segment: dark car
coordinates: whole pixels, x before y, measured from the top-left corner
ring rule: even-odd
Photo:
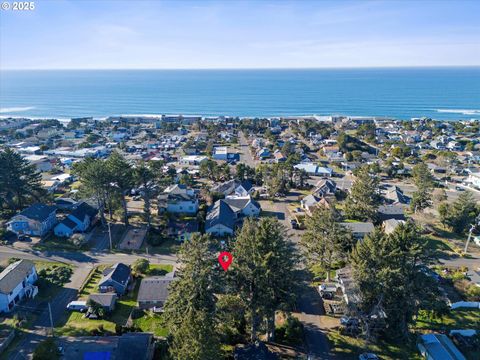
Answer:
[[[19,235],[18,237],[18,241],[29,241],[31,240],[29,236],[25,235]]]

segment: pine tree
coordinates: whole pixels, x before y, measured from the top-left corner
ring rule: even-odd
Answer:
[[[41,186],[41,175],[37,172],[36,168],[15,151],[9,148],[0,151],[0,208],[5,206],[11,210],[17,210],[22,208],[26,205],[40,200],[46,196],[46,192]]]
[[[117,190],[120,197],[123,213],[124,223],[127,228],[128,224],[128,216],[126,196],[133,186],[134,182],[133,170],[131,166],[119,152],[115,151],[110,155],[110,157],[105,161],[105,165],[112,176],[114,185]]]
[[[370,220],[374,220],[376,217],[378,205],[380,204],[379,189],[379,180],[377,176],[370,173],[367,166],[362,166],[357,172],[348,197],[345,204],[345,213],[349,218],[363,221]]]
[[[172,282],[170,286],[170,293],[164,308],[164,321],[170,332],[171,337],[170,352],[174,359],[185,360],[207,360],[219,358],[220,348],[217,334],[215,330],[215,306],[216,300],[214,294],[216,286],[215,277],[217,272],[216,265],[216,257],[211,248],[211,239],[206,235],[193,235],[190,241],[182,244],[179,254],[179,262],[181,266],[178,272],[178,279]]]
[[[468,191],[461,193],[457,200],[452,204],[445,203],[439,209],[440,218],[442,223],[448,225],[456,234],[461,234],[469,231],[470,227],[474,222],[476,217],[480,214],[480,209],[471,192]]]
[[[305,256],[310,266],[319,264],[326,273],[326,280],[330,282],[330,272],[334,263],[346,258],[353,245],[353,238],[351,232],[337,222],[338,218],[334,210],[322,206],[314,210],[311,217],[307,217],[305,222],[306,228],[301,241],[304,248]]]
[[[433,177],[430,172],[426,163],[422,162],[414,166],[412,173],[413,179],[417,189],[413,195],[412,200],[410,205],[412,210],[416,212],[420,212],[432,205],[432,193],[434,186],[434,181]]]
[[[275,311],[282,306],[291,304],[294,284],[294,270],[296,262],[296,255],[292,244],[287,238],[285,229],[275,218],[263,218],[259,221],[251,219],[246,220],[236,239],[234,246],[234,258],[233,269],[238,293],[242,300],[247,306],[250,318],[250,334],[252,342],[257,339],[260,322],[266,318],[267,339],[271,341],[274,337],[274,319]]]
[[[424,264],[428,264],[431,259],[424,239],[420,237],[417,227],[412,223],[400,224],[391,235],[386,235],[378,230],[366,237],[363,242],[358,242],[351,256],[351,261],[354,279],[358,287],[360,298],[359,307],[362,314],[368,318],[374,311],[379,315],[384,314],[383,320],[387,336],[392,339],[406,339],[408,335],[408,327],[420,309],[432,308],[439,298],[438,287],[432,278],[426,275],[423,270]]]

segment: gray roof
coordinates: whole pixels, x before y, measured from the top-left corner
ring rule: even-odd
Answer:
[[[465,360],[464,356],[447,336],[443,334],[438,334],[433,333],[421,335],[422,344],[426,349],[430,358],[434,359],[451,360]]]
[[[321,200],[312,194],[310,194],[303,198],[302,200],[305,206],[306,206],[310,207],[315,205]]]
[[[224,200],[218,200],[209,210],[207,214],[206,220],[206,224],[205,228],[207,229],[212,227],[218,224],[221,224],[229,228],[234,229],[236,216],[235,212],[231,208]]]
[[[354,233],[357,233],[366,234],[374,231],[374,227],[373,223],[369,222],[342,222],[340,224]]]
[[[143,278],[141,282],[140,288],[138,294],[137,301],[164,301],[168,298],[169,292],[168,288],[170,284],[174,279],[174,277],[166,275],[168,276],[159,276]]]
[[[89,216],[91,218],[95,216],[97,212],[97,210],[86,202],[83,202],[77,206],[72,212],[70,215],[82,221],[85,219],[85,216]]]
[[[126,333],[121,336],[118,341],[118,345],[115,354],[115,360],[147,359],[148,359],[148,352],[152,345],[153,339],[153,334],[147,333]]]
[[[26,278],[34,267],[34,263],[29,260],[20,260],[11,264],[0,273],[0,293],[8,294]]]
[[[95,302],[103,306],[104,307],[112,307],[115,303],[117,296],[115,293],[93,293],[95,294],[90,294],[87,299]]]
[[[101,280],[100,283],[101,284],[110,279],[114,281],[123,286],[126,286],[131,272],[130,267],[122,263],[118,263],[105,270],[103,274],[104,275]]]
[[[51,213],[56,211],[56,207],[38,203],[33,205],[32,205],[21,212],[17,215],[21,215],[33,220],[36,220],[42,222],[46,220],[50,215]]]
[[[233,192],[234,192],[235,188],[240,185],[240,181],[233,179],[220,184],[212,188],[212,192],[222,193],[227,195]]]
[[[227,203],[232,209],[233,211],[237,212],[242,210],[247,206],[250,201],[253,205],[260,209],[260,205],[255,201],[249,197],[244,197],[246,198],[225,198],[223,201]]]

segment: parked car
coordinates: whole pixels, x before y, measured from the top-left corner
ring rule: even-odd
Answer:
[[[455,186],[455,190],[460,191],[464,191],[465,189],[464,188],[459,186]]]
[[[73,301],[69,303],[68,302],[66,309],[67,307],[67,310],[84,312],[87,311],[88,308],[87,303],[86,301]]]
[[[18,237],[18,241],[29,241],[32,239],[29,236],[25,235],[19,235]]]
[[[292,220],[290,221],[292,229],[299,229],[299,225],[297,221],[296,220]]]

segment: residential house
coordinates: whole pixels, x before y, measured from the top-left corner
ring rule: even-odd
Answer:
[[[241,216],[250,217],[258,217],[261,211],[261,207],[259,203],[253,199],[250,195],[242,197],[236,196],[232,196],[226,197],[223,201],[228,204],[233,211],[237,214],[237,217],[243,217]]]
[[[163,307],[168,297],[169,293],[169,286],[171,282],[175,280],[174,271],[164,276],[160,276],[146,277],[142,279],[137,297],[138,307],[142,309],[152,309],[156,312],[159,311],[163,311]]]
[[[377,215],[380,221],[384,221],[389,219],[404,220],[405,220],[405,214],[404,212],[405,206],[399,205],[380,205],[377,210]]]
[[[54,231],[55,235],[60,236],[68,237],[72,236],[76,232],[85,232],[89,228],[92,223],[94,218],[98,211],[93,207],[86,202],[82,202],[63,220],[55,226]]]
[[[120,295],[125,294],[131,277],[131,271],[129,266],[122,263],[115,263],[112,267],[108,268],[103,272],[103,276],[99,283],[99,288],[101,293],[110,292],[115,292]]]
[[[390,219],[383,221],[382,225],[385,233],[388,234],[390,234],[394,232],[397,227],[401,224],[404,224],[405,222],[404,220]]]
[[[190,240],[193,235],[194,234],[199,232],[199,224],[198,220],[194,219],[188,220],[178,220],[171,217],[168,224],[168,235],[175,238],[176,240],[181,242]]]
[[[329,179],[323,179],[319,181],[318,181],[316,185],[316,189],[314,190],[314,194],[317,196],[322,197],[330,195],[334,195],[336,193],[337,187],[335,182]]]
[[[73,210],[78,204],[79,203],[75,200],[71,198],[58,198],[56,199],[55,200],[55,207],[56,205],[57,209],[64,210]]]
[[[245,180],[241,181],[233,179],[220,184],[212,188],[212,193],[218,193],[222,194],[226,196],[234,195],[239,196],[246,196],[251,195],[254,191],[253,185],[250,180]]]
[[[322,167],[312,163],[301,163],[296,165],[293,167],[300,170],[304,170],[307,174],[317,176],[322,176],[331,177],[333,173],[333,169],[326,167]]]
[[[23,234],[35,236],[43,236],[54,227],[57,221],[56,216],[56,207],[38,203],[31,206],[11,218],[11,219],[7,224],[7,229],[19,235]]]
[[[214,236],[222,236],[233,235],[235,230],[236,214],[228,204],[223,200],[218,200],[212,206],[207,213],[205,227],[205,232]]]
[[[359,240],[363,239],[365,236],[373,232],[375,228],[374,227],[373,223],[369,222],[342,222],[340,224],[352,232],[353,237]]]
[[[152,360],[154,355],[155,349],[155,340],[152,333],[124,333],[118,340],[118,345],[115,352],[113,359],[118,360],[129,360],[133,359]],[[99,359],[99,357],[95,357],[95,359]],[[110,359],[110,355],[108,358]]]
[[[274,154],[275,162],[279,163],[284,162],[288,159],[282,154],[283,153],[279,150],[275,150],[273,156]]]
[[[34,284],[38,278],[34,263],[32,261],[23,259],[8,265],[0,274],[0,313],[9,312],[24,298],[34,298],[38,292],[38,288]]]
[[[239,154],[231,152],[230,151],[227,147],[215,147],[213,150],[213,156],[212,154],[213,159],[218,160],[230,161],[234,161],[239,160]]]
[[[420,335],[420,340],[417,345],[418,348],[423,357],[424,357],[428,360],[466,360],[465,356],[461,353],[451,340],[444,334],[430,333],[426,334]]]
[[[182,157],[180,161],[180,164],[189,165],[199,165],[208,160],[209,159],[205,156],[195,155],[189,155]]]
[[[319,207],[323,206],[327,208],[331,208],[329,203],[325,198],[317,196],[314,194],[310,194],[305,197],[300,201],[301,207],[309,216],[311,216],[314,210]]]
[[[180,184],[176,184],[168,187],[164,190],[163,194],[159,195],[158,200],[158,206],[159,212],[165,212],[179,214],[196,214],[198,210],[199,204],[198,199],[193,189],[189,189],[184,185]]]
[[[264,147],[260,149],[256,152],[256,157],[261,160],[269,158],[271,155],[271,153],[269,149]]]
[[[399,187],[395,186],[391,186],[385,190],[384,197],[389,204],[395,205],[400,204],[404,204],[406,205],[410,203],[410,198],[404,194],[402,190]]]
[[[28,161],[35,166],[38,172],[47,172],[52,170],[53,166],[51,162],[46,155],[29,155],[24,157]]]
[[[117,299],[117,295],[114,293],[93,293],[88,296],[88,301],[92,301],[102,306],[104,310],[108,312],[112,312],[115,308],[115,304]]]

